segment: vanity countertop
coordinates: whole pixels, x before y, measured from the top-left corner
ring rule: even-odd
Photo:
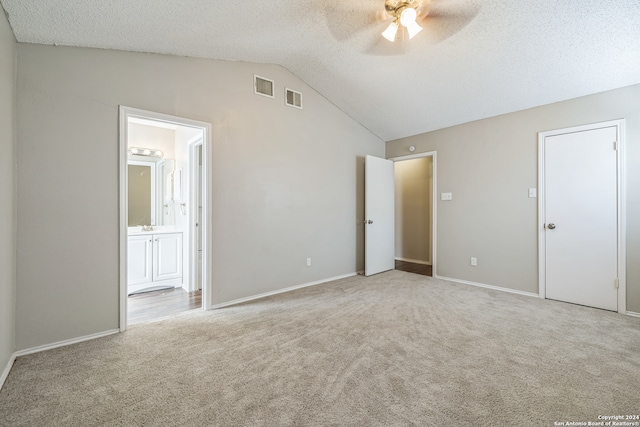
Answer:
[[[147,231],[142,231],[142,227],[138,226],[139,227],[128,227],[128,236],[141,235],[148,235],[159,234],[172,233],[183,232],[179,230],[174,226],[153,226],[153,230]]]

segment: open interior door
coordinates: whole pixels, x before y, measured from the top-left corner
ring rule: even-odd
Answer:
[[[365,161],[365,277],[389,270],[395,269],[395,248],[394,197],[394,167],[392,161],[367,155]]]

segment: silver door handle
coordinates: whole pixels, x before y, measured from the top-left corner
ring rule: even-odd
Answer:
[[[551,224],[548,224],[547,228],[552,230],[556,228],[555,224],[553,223],[549,223]]]
[[[367,224],[373,224],[373,220],[369,220],[364,222]]]

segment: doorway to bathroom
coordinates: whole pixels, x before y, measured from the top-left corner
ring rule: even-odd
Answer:
[[[210,176],[208,157],[210,150],[210,124],[188,119],[121,106],[120,115],[120,329],[125,330],[127,325],[149,321],[197,308],[208,309],[209,282],[207,242],[211,242],[207,220],[211,198],[206,178]]]

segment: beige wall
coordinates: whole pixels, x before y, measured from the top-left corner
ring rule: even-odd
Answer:
[[[640,167],[640,96],[640,84],[619,89],[491,118],[393,141],[386,143],[387,158],[409,154],[408,147],[415,144],[418,152],[437,151],[438,160],[437,193],[453,192],[453,201],[439,202],[437,214],[437,275],[535,293],[538,293],[537,236],[537,199],[527,198],[527,188],[537,187],[537,136],[538,132],[622,118],[626,120],[627,277],[627,310],[640,313]],[[471,267],[469,260],[472,255],[478,258],[478,267]]]
[[[18,274],[16,344],[18,350],[118,328],[118,105],[123,105],[212,123],[212,171],[213,207],[210,217],[213,235],[212,304],[218,303],[355,272],[362,268],[363,157],[368,154],[384,157],[384,143],[280,66],[176,57],[105,50],[19,44],[18,49],[18,207]],[[253,73],[276,80],[275,100],[253,94]],[[284,106],[284,86],[304,92],[304,110]],[[313,267],[306,267],[306,257],[313,257]]]
[[[425,157],[416,159],[394,162],[395,204],[395,257],[399,259],[431,263],[431,254],[430,250],[431,240],[431,191],[432,157]]]
[[[15,151],[16,89],[16,44],[14,36],[0,5],[0,160],[0,376],[10,360],[15,348],[15,303],[16,281],[16,157]]]

